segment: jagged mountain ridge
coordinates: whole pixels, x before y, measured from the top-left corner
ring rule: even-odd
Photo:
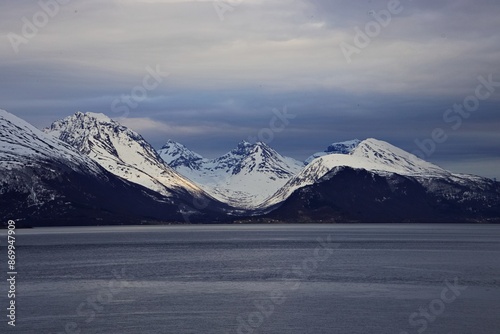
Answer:
[[[181,174],[194,181],[210,194],[220,200],[242,208],[251,209],[258,206],[302,169],[303,163],[291,158],[284,157],[266,144],[261,142],[254,144],[244,141],[239,143],[236,148],[216,159],[207,159],[176,142],[168,141],[159,152],[160,156],[172,167]]]
[[[179,174],[164,162],[153,147],[137,133],[102,114],[77,112],[77,113],[62,120],[54,122],[45,132],[52,135],[69,144],[98,163],[108,171],[129,181],[146,187],[163,195],[170,196],[180,192],[185,192],[195,197],[202,197],[206,196],[202,189],[192,182]]]
[[[0,216],[5,219],[16,218],[44,221],[54,219],[61,224],[73,224],[77,221],[84,224],[117,223],[157,219],[167,222],[187,221],[184,214],[196,214],[198,222],[224,221],[235,215],[261,215],[266,213],[273,221],[294,222],[315,222],[500,222],[500,183],[476,176],[452,173],[385,142],[374,139],[368,139],[356,144],[354,148],[333,145],[329,153],[315,159],[305,167],[300,162],[282,156],[265,144],[241,142],[237,148],[217,159],[207,159],[174,142],[168,142],[159,154],[139,135],[102,115],[76,113],[75,117],[89,118],[84,121],[54,126],[55,133],[68,141],[71,145],[40,131],[14,116],[2,111],[0,115]],[[111,160],[109,167],[114,167],[131,179],[133,169],[157,181],[155,177],[143,171],[143,166],[157,172],[159,164],[164,166],[173,182],[154,191],[137,183],[132,183],[102,167]],[[192,175],[229,188],[224,189],[196,184],[171,169],[161,157],[161,153],[176,168],[198,171]],[[241,210],[225,206],[204,193],[201,187],[230,203],[236,204]],[[276,192],[256,205],[252,192],[262,194],[263,190]],[[198,207],[193,204],[200,199],[208,199],[208,206]],[[275,191],[279,182],[285,184]],[[186,188],[186,182],[194,185]]]
[[[50,179],[58,179],[61,172],[75,172],[105,181],[106,177],[101,168],[92,160],[82,156],[69,145],[43,133],[28,123],[5,111],[0,109],[0,168],[2,172],[0,179],[2,186],[0,194],[4,194],[8,192],[22,192],[30,195],[27,199],[41,204],[45,201],[51,200],[55,195],[54,190],[37,187],[37,176],[31,171],[45,165],[45,178]]]
[[[79,154],[69,145],[41,132],[30,124],[7,112],[0,109],[0,126],[1,159],[0,166],[4,169],[10,170],[17,168],[22,168],[24,163],[30,164],[29,159],[38,160],[42,160],[46,158],[63,161],[70,169],[81,168],[86,168],[86,172],[93,173],[97,175],[102,172],[97,164]]]
[[[165,197],[144,187],[129,182],[107,171],[97,163],[68,144],[37,129],[28,123],[5,111],[0,110],[0,220],[14,219],[19,222],[19,226],[124,224],[155,220],[175,222],[184,222],[182,210],[192,202],[192,197]]]
[[[424,189],[427,196],[420,196],[436,207],[440,203],[447,203],[452,206],[453,200],[471,203],[476,200],[467,199],[467,192],[462,189],[470,189],[476,198],[480,197],[484,189],[490,189],[491,180],[470,175],[454,174],[386,142],[374,139],[368,139],[361,141],[355,140],[333,144],[316,158],[312,160],[302,168],[274,193],[258,205],[246,206],[255,216],[278,209],[278,216],[281,205],[286,205],[289,198],[299,193],[304,193],[303,197],[304,201],[309,188],[322,184],[328,184],[329,178],[335,178],[336,184],[340,184],[336,173],[344,169],[364,170],[375,178],[386,179],[389,183],[400,177],[407,181],[411,179],[412,184],[418,184],[420,190]],[[178,143],[170,142],[169,147],[162,153],[169,155],[165,158],[178,168],[179,172],[188,174],[194,168],[199,170],[210,161],[191,151]],[[238,168],[226,168],[235,165],[235,156],[248,154],[244,148],[253,146],[242,142],[237,150],[230,154],[223,156],[222,161],[227,162],[229,157],[230,163],[222,164],[221,170],[227,175],[235,172]],[[430,210],[425,205],[420,208],[426,215],[415,215],[415,221],[426,221],[431,220],[432,214],[440,215],[440,221],[445,221],[452,214],[435,210]],[[395,193],[400,201],[408,200],[415,201],[409,196],[398,194],[396,188]],[[365,217],[341,217],[342,221],[365,219]],[[491,203],[495,196],[485,192],[484,197]],[[374,212],[372,218],[385,219],[383,215]],[[478,202],[472,205],[480,210],[490,210],[486,207],[477,206]],[[301,214],[307,218],[307,210]],[[405,210],[409,214],[416,211],[410,210]],[[338,191],[345,192],[345,189],[337,188]],[[406,220],[411,221],[410,216],[406,216]],[[197,182],[196,177],[189,177]],[[217,179],[212,174],[211,179]],[[186,160],[182,157],[191,157]],[[401,207],[406,206],[400,202]],[[350,196],[355,196],[349,191]],[[458,219],[456,214],[453,219]]]
[[[184,167],[197,170],[201,169],[201,165],[208,160],[203,158],[202,156],[190,150],[183,145],[179,143],[169,140],[158,152],[161,158],[171,167],[175,169]]]

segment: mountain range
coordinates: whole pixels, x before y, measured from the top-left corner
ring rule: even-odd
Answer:
[[[381,140],[369,139],[334,143],[302,162],[282,155],[265,143],[240,142],[233,150],[215,159],[207,159],[170,139],[158,152],[139,134],[102,114],[80,112],[55,122],[48,128],[41,131],[6,111],[0,110],[0,220],[16,219],[28,225],[56,225],[162,223],[293,222],[500,222],[500,183],[486,178],[449,172]]]
[[[220,157],[215,159],[207,159],[191,151],[181,144],[169,140],[159,152],[162,159],[178,172],[197,183],[207,192],[219,200],[244,209],[255,209],[284,185],[304,167],[304,163],[288,157],[284,157],[266,144],[261,142],[253,144],[243,141],[234,149]]]
[[[53,130],[69,142],[65,142],[51,134],[43,132],[11,114],[0,109],[0,218],[4,223],[9,219],[20,220],[20,225],[78,225],[123,224],[149,222],[212,222],[225,221],[228,207],[206,195],[203,191],[165,165],[160,173],[154,167],[162,168],[162,162],[156,167],[154,158],[158,157],[154,150],[148,152],[148,145],[136,134],[118,126],[113,130],[106,126],[118,124],[108,122],[104,125],[97,123],[104,119],[104,115],[84,114],[78,113],[73,116],[74,127],[71,134],[62,130],[63,121],[54,123]],[[134,157],[137,163],[147,172],[134,169]],[[140,145],[145,145],[144,151],[136,151]],[[155,176],[148,177],[148,173],[158,172]],[[133,142],[127,141],[128,136],[135,138]],[[119,136],[127,132],[126,138]],[[202,206],[195,203],[207,203]],[[127,147],[130,151],[124,152]]]

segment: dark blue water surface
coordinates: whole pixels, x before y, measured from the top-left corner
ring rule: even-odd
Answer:
[[[1,320],[0,333],[211,333],[341,333],[384,334],[397,333],[500,333],[500,226],[476,225],[300,225],[252,226],[198,226],[43,228],[17,231],[16,328],[7,325],[7,255],[5,229],[2,233],[0,255],[2,282],[0,286]]]

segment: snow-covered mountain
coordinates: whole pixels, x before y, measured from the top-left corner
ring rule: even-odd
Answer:
[[[181,174],[198,184],[211,195],[222,201],[241,208],[251,209],[258,206],[295,175],[300,172],[304,165],[299,161],[281,155],[266,144],[261,142],[254,144],[242,141],[235,149],[216,159],[207,159],[176,142],[170,141],[159,151],[160,156],[172,167]]]
[[[334,144],[307,164],[281,155],[264,143],[241,142],[235,149],[216,159],[207,159],[170,140],[158,153],[138,134],[101,114],[79,113],[54,123],[45,133],[7,112],[0,110],[0,220],[21,219],[27,222],[54,225],[133,223],[148,221],[178,222],[193,221],[206,223],[239,220],[235,215],[260,216],[259,221],[310,222],[500,222],[500,182],[472,175],[454,174],[383,141],[372,139]]]
[[[377,222],[382,223],[470,223],[483,222],[500,223],[500,183],[486,178],[463,175],[403,175],[395,173],[382,173],[376,170],[358,169],[347,166],[337,166],[314,183],[297,189],[266,216],[258,219],[262,221],[282,222],[365,223]]]
[[[206,195],[198,186],[175,171],[162,160],[154,148],[137,133],[123,126],[103,114],[79,112],[62,120],[54,122],[45,132],[54,136],[76,148],[80,152],[88,156],[110,172],[132,182],[146,187],[168,197],[180,192],[186,192],[195,197],[202,197]]]
[[[333,154],[350,154],[361,142],[359,139],[349,140],[350,141],[339,142],[331,144],[325,151],[316,153],[307,158],[304,163],[307,165],[311,163],[315,159],[326,155]]]
[[[167,198],[145,188],[131,183],[108,172],[97,163],[68,144],[35,128],[31,125],[6,111],[0,110],[0,219],[5,222],[7,218],[19,220],[19,225],[66,225],[112,223],[125,224],[131,222],[137,223],[145,219],[153,219],[171,221],[182,221],[183,217],[180,211],[181,204],[189,203],[189,198],[184,201],[179,198]]]
[[[316,158],[274,195],[261,205],[261,212],[269,212],[267,219],[274,221],[303,222],[313,221],[332,222],[500,222],[500,183],[486,178],[470,175],[452,173],[417,157],[386,142],[374,139],[367,139],[358,144],[350,153],[330,154]]]
[[[20,171],[31,168],[37,168],[36,163],[46,161],[55,162],[59,162],[65,166],[65,170],[70,170],[92,175],[98,178],[106,178],[101,169],[94,161],[80,154],[71,146],[49,135],[42,132],[23,120],[3,110],[0,110],[0,169],[4,171]],[[18,186],[22,188],[24,185],[8,178],[14,175],[7,173],[1,175],[1,180],[4,184],[9,185],[9,189]],[[56,180],[59,176],[55,170],[47,170],[48,174],[52,174]],[[1,188],[5,191],[6,188]]]
[[[451,173],[435,165],[425,161],[417,157],[386,142],[374,139],[366,139],[358,144],[354,149],[347,154],[341,153],[329,154],[316,158],[309,164],[297,175],[269,199],[261,205],[261,208],[272,206],[285,200],[296,190],[315,183],[331,171],[340,167],[349,167],[355,169],[361,169],[375,172],[384,175],[394,173],[394,174],[425,177],[452,177]],[[467,177],[456,174],[455,177]]]
[[[205,159],[200,155],[190,150],[183,145],[174,141],[170,140],[158,151],[161,158],[171,167],[175,169],[198,170],[202,169],[203,164],[209,160]]]

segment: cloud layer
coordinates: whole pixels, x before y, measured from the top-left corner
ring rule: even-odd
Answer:
[[[369,45],[352,54],[352,62],[348,63],[340,47],[341,43],[355,44],[356,28],[362,31],[376,20],[377,13],[387,9],[391,1],[303,0],[161,1],[147,0],[81,1],[43,0],[39,3],[25,0],[0,2],[0,33],[4,36],[0,44],[0,106],[41,127],[77,111],[102,112],[123,122],[141,133],[156,146],[160,146],[170,137],[203,154],[213,156],[229,150],[239,141],[268,128],[274,110],[285,107],[296,116],[284,130],[274,134],[271,145],[291,156],[301,159],[334,141],[375,136],[411,151],[419,149],[414,141],[428,139],[435,128],[442,128],[449,136],[427,159],[456,170],[500,178],[497,170],[500,150],[500,86],[455,131],[442,119],[446,110],[475,92],[479,75],[500,82],[499,2],[483,0],[415,1],[401,0],[398,13],[370,39]],[[154,90],[143,89],[148,66],[169,73]],[[112,108],[113,101],[129,98],[128,113]],[[35,24],[37,32],[26,38],[26,21]],[[12,46],[13,33],[25,39],[18,39],[17,52]],[[43,11],[53,13],[44,25]]]

